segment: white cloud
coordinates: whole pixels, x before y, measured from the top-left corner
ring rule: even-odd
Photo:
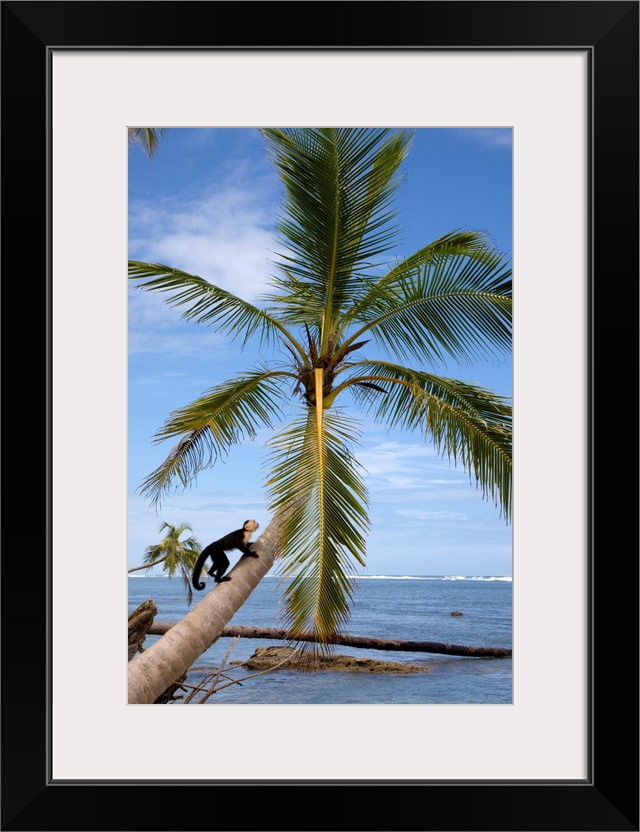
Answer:
[[[154,204],[135,202],[131,204],[129,218],[129,255],[131,259],[162,263],[200,276],[211,282],[248,300],[254,299],[265,290],[269,269],[268,263],[274,244],[272,227],[273,215],[269,207],[271,201],[261,202],[261,192],[244,191],[233,187],[190,202],[188,211],[174,200]]]
[[[458,522],[465,519],[465,515],[457,512],[442,510],[430,511],[417,509],[413,510],[407,509],[400,509],[395,512],[396,515],[409,518],[419,524],[423,521],[440,521],[448,523],[452,521]]]
[[[463,131],[463,134],[481,142],[484,145],[495,147],[512,147],[512,133],[511,129],[505,128],[475,128]]]
[[[206,355],[212,356],[228,352],[230,347],[229,340],[226,336],[204,328],[200,331],[195,332],[191,329],[179,331],[169,329],[170,323],[166,323],[162,326],[156,326],[153,331],[137,326],[134,320],[130,326],[128,338],[128,349],[129,355],[148,353],[169,353],[174,356],[199,357]]]
[[[421,471],[437,457],[429,446],[417,443],[405,444],[399,442],[387,441],[368,447],[357,453],[358,460],[365,468],[369,476],[373,478],[380,477],[389,480],[394,476],[406,476],[407,472],[414,471]]]
[[[162,263],[202,277],[210,282],[251,302],[256,302],[267,289],[274,249],[275,184],[273,178],[240,165],[233,173],[233,177],[204,191],[158,200],[132,200],[129,210],[129,258],[143,261]],[[129,287],[129,354],[145,352],[169,352],[180,355],[192,355],[203,351],[220,350],[230,343],[228,337],[216,336],[213,329],[180,319],[184,309],[171,307],[163,294]]]
[[[269,271],[268,263],[274,244],[274,223],[278,194],[278,183],[271,170],[263,163],[254,166],[238,158],[220,179],[214,179],[207,188],[185,191],[170,197],[149,199],[133,198],[129,205],[129,258],[164,263],[200,276],[247,299],[251,300],[264,290]]]

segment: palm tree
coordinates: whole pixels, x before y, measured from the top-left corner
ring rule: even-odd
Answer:
[[[420,432],[442,455],[463,466],[484,497],[492,500],[509,523],[511,512],[511,408],[508,400],[478,385],[428,372],[448,358],[466,362],[511,350],[511,270],[504,256],[493,248],[483,231],[454,230],[399,261],[389,259],[395,233],[393,200],[413,134],[407,131],[344,128],[298,129],[262,129],[261,133],[284,187],[282,212],[276,227],[283,248],[269,294],[256,306],[197,276],[166,265],[129,261],[129,276],[140,289],[164,294],[169,305],[183,309],[183,318],[204,323],[241,340],[244,347],[256,335],[262,348],[282,347],[271,362],[264,360],[242,374],[206,391],[200,398],[171,413],[154,441],[177,440],[162,464],[142,482],[142,493],[156,505],[176,487],[185,487],[236,443],[254,436],[260,427],[274,429],[287,418],[291,399],[299,401],[292,415],[270,439],[266,489],[273,520],[268,529],[270,545],[256,548],[278,558],[285,584],[285,623],[294,635],[310,632],[325,650],[349,618],[356,564],[364,565],[369,499],[354,451],[361,425],[345,411],[348,404],[387,426]],[[212,605],[236,599],[230,583],[204,599]],[[264,563],[242,564],[256,582],[265,572]],[[383,357],[368,359],[360,350],[372,340]],[[416,367],[398,361],[416,360]]]
[[[185,585],[187,595],[187,602],[190,606],[192,599],[192,593],[190,577],[201,549],[197,539],[193,536],[180,540],[181,535],[186,531],[192,531],[191,526],[186,523],[175,526],[165,521],[160,525],[159,533],[167,532],[166,536],[157,544],[148,546],[145,551],[143,564],[128,570],[129,573],[143,569],[149,569],[158,564],[163,564],[163,570],[171,579],[178,571]]]
[[[168,128],[136,128],[128,127],[128,142],[129,148],[136,144],[142,147],[149,157],[151,158],[158,149],[160,138],[167,132]]]

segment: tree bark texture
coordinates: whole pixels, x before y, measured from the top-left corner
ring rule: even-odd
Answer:
[[[228,574],[232,580],[218,584],[182,619],[171,627],[163,637],[129,662],[128,667],[128,704],[152,704],[193,665],[197,658],[219,638],[224,628],[272,566],[277,552],[281,521],[272,520],[264,532],[251,547],[260,558],[242,557]]]
[[[507,648],[472,646],[466,646],[426,641],[410,641],[373,638],[338,634],[329,642],[338,645],[366,649],[407,652],[422,652],[461,656],[501,658],[512,656],[512,650]],[[282,628],[264,628],[244,626],[223,627],[219,637],[240,637],[254,639],[291,640],[291,632]],[[171,630],[175,625],[170,622],[157,621],[152,624],[148,634],[163,635]],[[315,637],[310,634],[306,636],[297,637],[294,641],[315,641]]]
[[[137,653],[143,653],[143,643],[147,634],[149,633],[155,617],[157,613],[157,608],[153,600],[148,599],[129,615],[128,620],[128,660],[130,661]]]

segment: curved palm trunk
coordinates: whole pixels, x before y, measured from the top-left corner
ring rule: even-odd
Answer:
[[[242,557],[230,573],[231,581],[219,584],[204,597],[202,601],[157,642],[128,663],[128,704],[153,704],[160,695],[193,664],[195,660],[215,642],[224,628],[272,566],[277,552],[282,518],[274,518],[251,548],[259,554],[259,558]]]
[[[148,564],[144,564],[128,569],[128,573],[129,573],[143,569],[149,569],[156,565],[158,565],[164,562],[168,556],[168,555],[163,556],[163,557]]]

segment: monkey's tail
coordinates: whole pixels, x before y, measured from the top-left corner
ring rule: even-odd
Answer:
[[[206,586],[205,582],[199,581],[200,575],[208,554],[204,549],[200,554],[195,565],[192,576],[192,584],[195,589],[199,591],[203,590]]]

